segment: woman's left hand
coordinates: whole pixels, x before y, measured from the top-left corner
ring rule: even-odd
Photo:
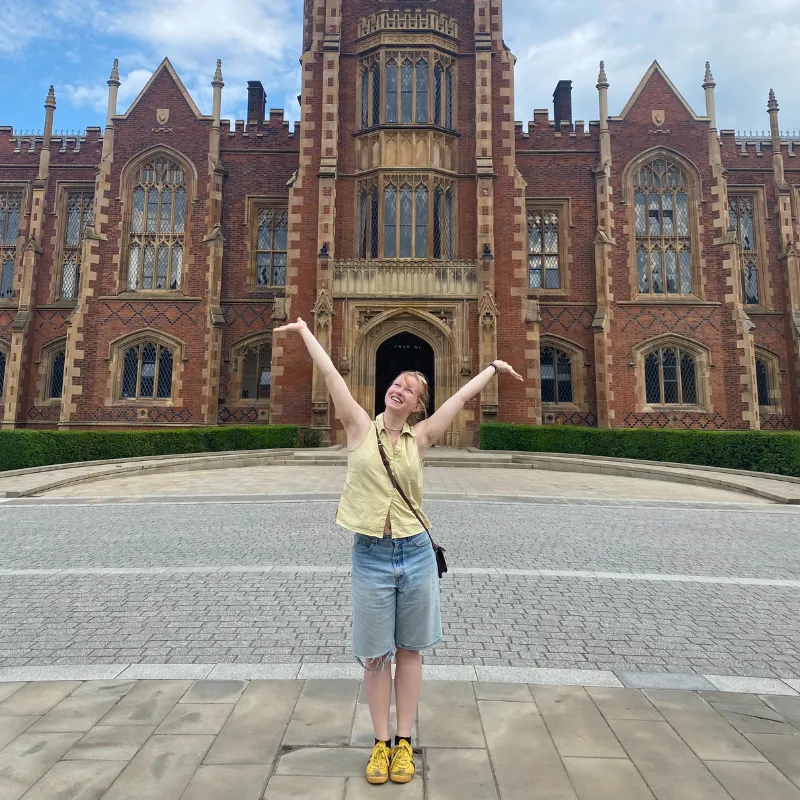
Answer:
[[[511,365],[506,362],[499,360],[495,360],[493,363],[497,366],[498,374],[503,373],[508,374],[520,381],[524,381],[523,377],[515,371]]]

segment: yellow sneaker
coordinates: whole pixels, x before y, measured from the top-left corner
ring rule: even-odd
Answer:
[[[415,767],[413,757],[413,750],[410,744],[404,740],[402,740],[391,750],[390,775],[391,781],[397,783],[408,783],[413,777],[415,773]]]
[[[366,767],[366,778],[369,784],[382,784],[387,782],[389,778],[389,759],[392,752],[384,742],[378,742],[374,746],[369,760]]]

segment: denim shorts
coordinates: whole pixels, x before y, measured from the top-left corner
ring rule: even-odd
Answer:
[[[358,534],[354,535],[352,559],[353,633],[353,654],[364,667],[367,659],[382,659],[373,671],[378,671],[391,662],[397,648],[418,651],[436,644],[442,639],[440,600],[440,585],[435,556],[428,534],[424,532],[403,539],[379,538]]]

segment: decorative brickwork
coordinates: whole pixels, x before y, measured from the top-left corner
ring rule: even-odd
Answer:
[[[46,96],[43,135],[21,135],[0,127],[0,191],[21,207],[11,238],[2,235],[0,342],[5,357],[2,426],[136,427],[284,422],[316,427],[330,441],[343,441],[321,375],[315,373],[299,337],[271,334],[285,319],[304,316],[365,408],[374,411],[377,349],[396,336],[413,335],[433,354],[434,397],[438,405],[496,357],[512,362],[527,381],[494,381],[464,410],[444,439],[450,445],[474,444],[480,421],[632,427],[785,430],[800,427],[800,174],[794,165],[800,141],[781,137],[775,95],[768,99],[770,138],[745,138],[716,128],[715,80],[705,65],[705,114],[694,111],[655,61],[617,117],[608,108],[609,77],[601,63],[597,84],[599,121],[572,120],[571,80],[553,74],[555,116],[537,108],[529,124],[514,122],[514,56],[503,42],[502,4],[484,0],[439,0],[408,6],[364,0],[303,0],[300,121],[293,127],[273,108],[260,81],[249,82],[247,121],[222,121],[222,64],[208,64],[213,108],[203,115],[166,58],[129,108],[117,111],[119,72],[116,61],[109,77],[106,125],[70,138],[52,136],[56,98]],[[122,345],[134,341],[174,350],[172,383],[140,401],[122,389]],[[65,369],[61,397],[52,397],[50,362],[55,352]],[[175,164],[179,171],[160,182],[141,170],[149,164]],[[130,279],[130,252],[139,246],[137,280]],[[137,387],[153,362],[139,355]]]

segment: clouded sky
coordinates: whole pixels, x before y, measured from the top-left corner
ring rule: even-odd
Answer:
[[[268,95],[268,107],[283,107],[292,120],[298,115],[299,70],[302,0],[120,0],[112,4],[86,0],[77,5],[70,0],[0,0],[0,124],[22,129],[40,129],[43,124],[43,104],[49,84],[55,84],[58,105],[55,128],[75,129],[104,123],[108,76],[114,56],[120,59],[121,86],[119,108],[123,112],[164,56],[168,55],[203,112],[211,112],[210,82],[217,57],[224,61],[223,116],[233,119],[245,117],[247,80],[262,80]],[[719,127],[761,131],[768,128],[766,105],[769,88],[774,88],[781,107],[781,129],[800,131],[800,19],[797,0],[676,0],[661,4],[614,0],[504,0],[505,40],[517,57],[516,118],[531,120],[533,108],[552,108],[552,92],[559,78],[574,80],[574,117],[588,121],[598,117],[596,84],[599,60],[604,59],[610,82],[610,113],[619,113],[653,59],[658,61],[697,112],[704,114],[703,76],[705,60],[710,60],[717,85],[717,112]]]

